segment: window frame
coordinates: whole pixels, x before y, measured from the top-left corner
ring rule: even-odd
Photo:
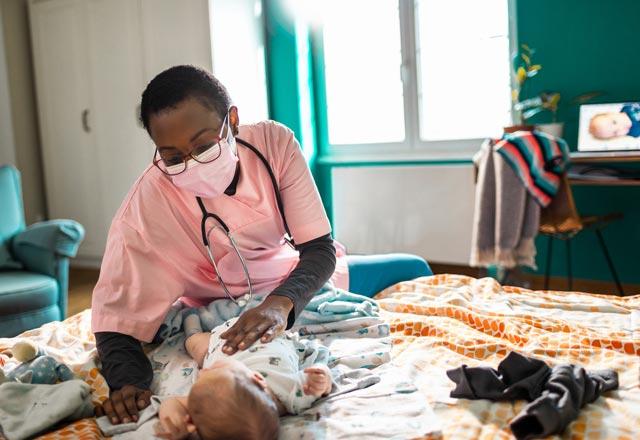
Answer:
[[[416,49],[418,36],[418,29],[416,11],[416,0],[399,0],[399,10],[401,53],[402,64],[400,68],[403,81],[405,137],[404,141],[387,143],[329,144],[326,86],[324,67],[323,30],[321,26],[316,26],[310,30],[311,55],[313,64],[316,124],[319,152],[319,157],[326,159],[332,157],[342,160],[350,158],[361,159],[365,156],[372,160],[408,160],[426,158],[470,158],[478,149],[484,138],[451,139],[441,140],[423,140],[420,136],[420,114],[418,94],[419,87],[418,66]],[[507,0],[509,27],[509,54],[517,47],[515,21],[516,12],[515,0]],[[513,74],[509,75],[513,84]]]

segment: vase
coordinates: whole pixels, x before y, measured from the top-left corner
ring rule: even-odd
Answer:
[[[560,122],[555,122],[553,123],[540,124],[536,126],[536,130],[540,131],[559,138],[563,138],[564,123]]]

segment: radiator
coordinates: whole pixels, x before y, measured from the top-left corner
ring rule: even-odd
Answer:
[[[472,164],[448,165],[345,167],[332,168],[334,236],[347,247],[349,253],[374,253],[407,252],[417,254],[432,262],[468,265],[471,243],[471,232],[475,192],[474,185],[474,172]]]

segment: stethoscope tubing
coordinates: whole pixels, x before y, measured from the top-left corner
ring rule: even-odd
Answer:
[[[224,291],[228,298],[238,305],[242,305],[240,301],[246,301],[245,304],[252,300],[253,296],[253,287],[246,261],[240,252],[227,224],[217,215],[208,211],[207,210],[200,196],[196,198],[202,213],[201,228],[202,241],[207,253],[209,259]],[[214,258],[209,239],[209,234],[218,226],[213,226],[208,232],[206,229],[206,223],[209,218],[214,219],[220,226],[229,240],[241,263],[248,284],[249,292],[245,297],[247,299],[239,301],[231,295],[220,273]],[[282,219],[286,234],[289,238],[285,239],[291,247],[295,248],[295,244],[292,238],[284,213],[284,208],[275,176],[268,162],[258,149],[249,143],[236,137],[237,142],[250,149],[258,157],[268,170],[273,187],[275,191],[278,209]]]

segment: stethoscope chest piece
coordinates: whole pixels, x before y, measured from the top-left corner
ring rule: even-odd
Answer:
[[[243,296],[235,300],[236,304],[240,307],[245,307],[248,303],[249,299],[250,301],[249,295],[243,295]]]

